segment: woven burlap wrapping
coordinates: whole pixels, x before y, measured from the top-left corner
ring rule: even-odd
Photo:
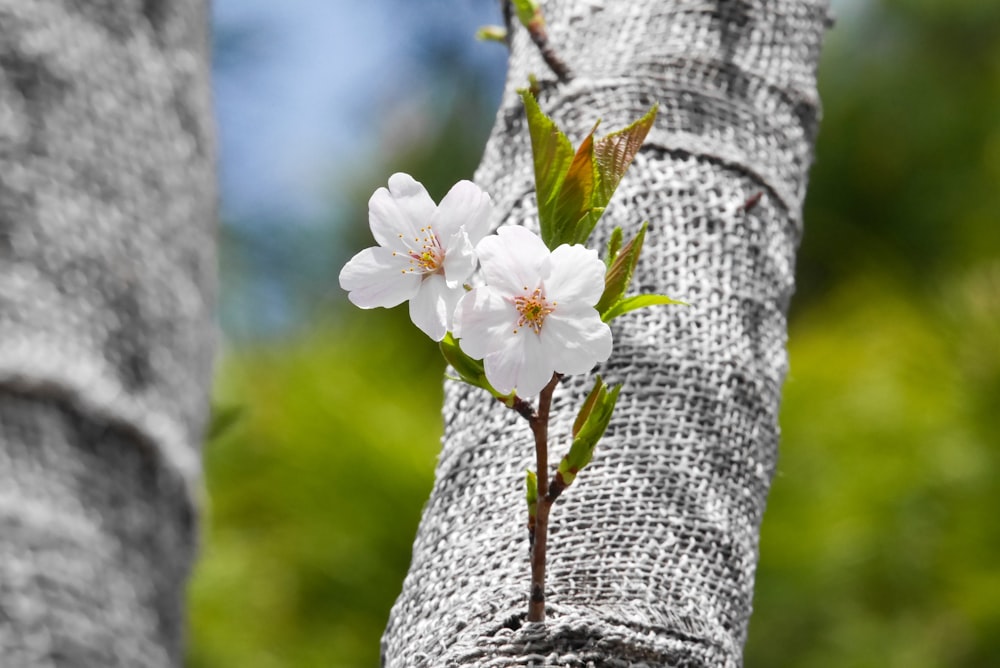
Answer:
[[[82,0],[0,0],[0,666],[15,668],[34,666],[153,667],[181,664],[184,588],[196,544],[193,497],[199,486],[199,449],[212,372],[215,210],[213,148],[208,73],[207,6],[200,0],[133,2]]]
[[[522,419],[477,390],[448,381],[444,409],[446,428],[434,487],[414,543],[412,564],[382,641],[385,666],[739,666],[750,613],[759,527],[776,458],[778,406],[785,365],[786,310],[793,287],[793,263],[818,114],[815,71],[827,15],[824,0],[548,0],[544,5],[552,44],[575,75],[569,83],[557,83],[521,29],[514,38],[507,91],[476,179],[497,201],[496,222],[536,227],[530,150],[522,107],[515,93],[533,72],[542,80],[541,105],[577,142],[600,116],[608,132],[636,119],[658,100],[660,117],[594,236],[601,244],[614,224],[634,233],[644,219],[651,222],[634,289],[661,292],[691,302],[691,307],[656,307],[614,321],[615,353],[599,370],[611,382],[625,383],[615,417],[590,466],[552,509],[546,623],[524,624],[529,573],[523,490],[523,471],[534,464],[530,432]],[[551,429],[555,461],[565,450],[574,414],[592,378],[571,376],[556,391]],[[743,204],[762,190],[760,204],[744,212]]]

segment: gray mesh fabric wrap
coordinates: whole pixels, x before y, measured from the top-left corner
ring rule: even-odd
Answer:
[[[207,410],[213,345],[215,191],[208,70],[207,8],[200,0],[123,1],[59,0],[0,0],[0,655],[3,666],[167,666],[181,663],[183,593],[195,546],[194,504],[200,484],[199,445]]]
[[[414,544],[412,564],[382,641],[386,666],[738,666],[747,632],[760,525],[776,457],[780,387],[786,370],[786,310],[793,287],[794,255],[818,115],[815,70],[827,15],[825,2],[703,2],[550,0],[544,4],[552,43],[576,76],[569,83],[557,85],[521,29],[514,40],[507,91],[476,179],[497,201],[497,221],[536,227],[530,149],[521,105],[515,93],[534,71],[543,81],[540,103],[577,142],[600,116],[607,131],[627,125],[659,100],[661,116],[597,230],[592,243],[602,243],[616,223],[633,233],[644,219],[651,224],[634,286],[638,292],[661,292],[689,301],[693,306],[647,308],[614,321],[615,353],[599,370],[609,381],[625,383],[617,412],[591,464],[552,509],[545,624],[524,624],[529,570],[522,484],[525,468],[533,467],[532,436],[523,420],[477,390],[449,381],[445,401],[446,428],[434,488]],[[551,439],[555,462],[564,453],[574,413],[593,379],[583,376],[567,378],[555,393]],[[745,213],[740,206],[763,190],[759,205]]]

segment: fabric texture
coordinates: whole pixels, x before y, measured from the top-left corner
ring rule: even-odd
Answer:
[[[196,542],[195,506],[200,489],[200,444],[207,413],[214,343],[215,221],[214,150],[208,75],[208,13],[203,0],[134,1],[0,0],[0,655],[3,666],[164,666],[181,664],[184,589]]]
[[[522,29],[515,30],[507,88],[476,180],[496,201],[495,222],[537,228],[530,143],[518,94],[532,72],[540,79],[540,105],[578,143],[600,117],[605,132],[626,126],[659,101],[660,117],[594,234],[592,246],[601,248],[615,224],[634,234],[645,219],[650,224],[633,291],[666,293],[692,306],[654,307],[623,316],[613,322],[615,352],[598,370],[610,382],[624,382],[616,413],[592,463],[551,509],[545,623],[525,623],[529,574],[523,475],[534,464],[531,432],[521,418],[478,390],[447,380],[444,411],[446,426],[434,487],[422,518],[409,571],[383,637],[384,666],[740,666],[750,613],[760,525],[776,460],[780,390],[786,369],[786,319],[804,198],[819,114],[815,73],[828,15],[824,0],[782,1],[549,0],[543,4],[552,46],[573,73],[570,81],[558,83]],[[592,375],[565,378],[555,392],[549,461],[557,462],[565,451],[576,410],[592,383]]]

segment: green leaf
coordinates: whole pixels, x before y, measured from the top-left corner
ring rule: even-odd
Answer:
[[[448,364],[458,373],[461,380],[473,385],[477,385],[480,377],[485,377],[483,362],[470,357],[462,351],[458,342],[448,331],[439,345],[443,356]]]
[[[529,517],[534,518],[536,514],[538,498],[538,494],[537,477],[535,473],[530,470],[526,470],[526,500],[528,508]]]
[[[593,230],[605,211],[605,208],[592,208],[584,214],[584,215],[578,222],[575,227],[575,236],[571,243],[582,244],[586,244]]]
[[[589,443],[591,449],[603,435],[610,420],[621,388],[620,384],[613,387],[609,392],[606,385],[603,386],[594,410],[581,428],[576,438]],[[579,469],[586,465],[589,461],[589,457]]]
[[[480,27],[475,34],[475,39],[482,41],[493,41],[503,43],[505,43],[507,39],[507,31],[504,27],[495,25],[486,25]]]
[[[617,255],[607,271],[605,278],[605,289],[598,303],[595,307],[606,321],[605,315],[608,310],[622,299],[630,284],[640,254],[648,224],[648,222],[644,222],[637,235],[626,244]]]
[[[606,267],[610,268],[612,264],[619,254],[623,240],[623,231],[620,226],[616,226],[613,230],[607,246],[607,254],[605,258]]]
[[[554,233],[556,200],[563,182],[574,159],[572,144],[551,119],[542,112],[534,96],[527,90],[519,90],[525,107],[532,147],[541,237],[550,249],[556,246],[551,243]]]
[[[600,139],[593,146],[596,167],[599,174],[599,187],[593,203],[594,207],[607,207],[621,180],[640,148],[655,120],[658,110],[657,103],[641,118],[625,128]]]
[[[523,25],[530,28],[532,22],[536,19],[536,15],[540,15],[540,3],[535,0],[511,0],[518,18]]]
[[[587,219],[591,231],[599,216],[600,212],[594,218],[591,204],[597,184],[597,173],[594,165],[593,146],[593,135],[596,125],[593,131],[585,138],[576,152],[556,195],[552,212],[553,235],[548,246],[550,250],[564,243],[578,243],[578,226]],[[593,223],[588,221],[593,216]]]
[[[528,90],[521,90],[531,137],[541,236],[548,249],[553,249],[562,244],[585,244],[603,213],[621,179],[640,147],[655,119],[658,107],[654,106],[645,116],[623,129],[595,141],[596,124],[575,152],[568,138],[540,108],[533,94]]]
[[[533,72],[528,74],[529,85],[528,89],[525,90],[537,99],[537,97],[541,91],[541,86],[539,81],[537,77]]]
[[[595,385],[582,406],[573,425],[571,434],[575,439],[586,420],[592,413],[604,384],[600,375],[596,377]]]
[[[557,472],[565,486],[572,484],[577,474],[590,463],[596,445],[605,432],[612,416],[621,387],[617,384],[609,393],[603,381],[599,378],[585,404],[591,402],[591,397],[596,395],[591,408],[574,438],[569,451],[561,460]]]
[[[650,306],[659,305],[683,305],[687,306],[688,304],[682,301],[674,299],[664,295],[652,294],[643,294],[621,299],[616,303],[602,315],[602,321],[608,322],[617,317],[631,311]]]

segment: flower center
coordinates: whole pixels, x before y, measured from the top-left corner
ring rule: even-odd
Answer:
[[[410,266],[402,270],[402,273],[417,273],[425,275],[442,271],[445,252],[437,236],[430,227],[420,228],[420,232],[424,237],[415,237],[411,249],[408,254],[410,259]],[[399,238],[404,239],[403,235],[399,234]],[[400,254],[394,251],[393,256]]]
[[[523,295],[514,298],[513,303],[520,315],[513,333],[517,334],[520,328],[526,326],[532,329],[536,334],[540,333],[544,321],[547,315],[555,310],[556,303],[548,301],[542,292],[541,288],[537,288],[529,295]]]

